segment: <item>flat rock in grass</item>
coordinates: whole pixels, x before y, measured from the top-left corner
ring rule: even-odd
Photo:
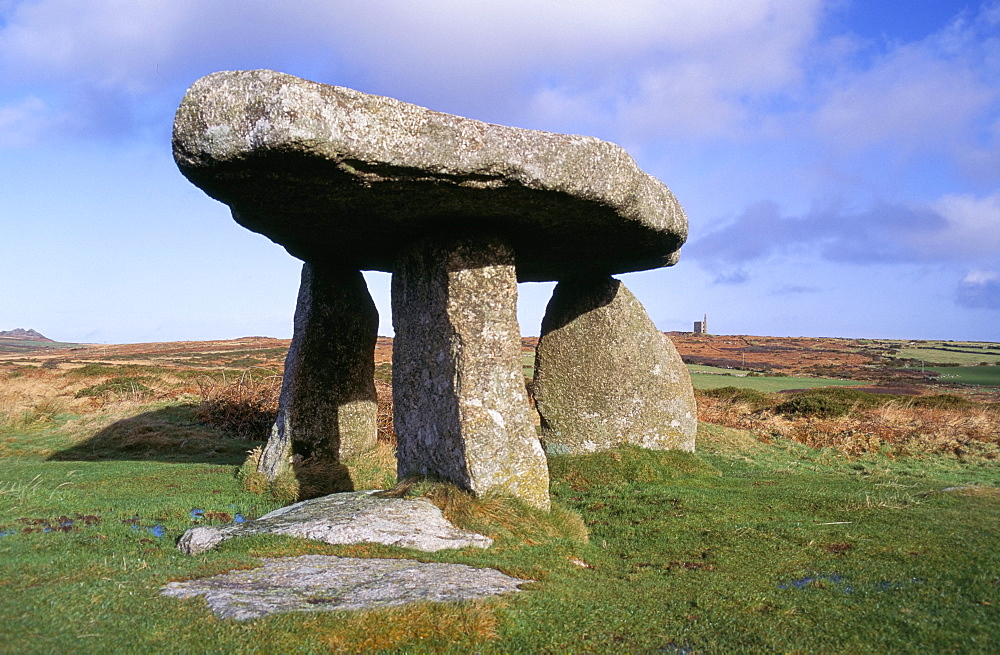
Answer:
[[[229,526],[192,528],[183,534],[178,543],[178,549],[190,555],[200,554],[229,539],[260,534],[276,534],[315,540],[331,544],[375,543],[416,549],[430,552],[473,546],[487,549],[493,542],[489,537],[459,529],[445,519],[439,508],[423,498],[389,498],[376,496],[376,490],[333,494],[297,503],[271,512],[257,519]]]
[[[511,577],[493,569],[477,568],[461,564],[425,563],[402,559],[367,559],[317,555],[305,555],[300,557],[263,559],[264,566],[256,569],[235,571],[204,579],[168,583],[160,592],[165,596],[184,598],[204,595],[209,606],[216,616],[224,619],[249,620],[277,613],[367,609],[424,601],[449,602],[480,598],[519,591],[519,585],[529,581]]]
[[[284,246],[291,254],[307,261],[331,261],[347,268],[393,272],[398,252],[421,237],[460,231],[500,235],[509,240],[516,254],[517,274],[522,281],[556,280],[584,274],[610,274],[672,266],[687,235],[687,217],[665,184],[641,170],[621,147],[592,137],[551,133],[490,124],[434,111],[398,100],[325,85],[270,70],[216,72],[197,81],[188,91],[175,116],[173,154],[182,173],[211,196],[229,205],[236,221]]]

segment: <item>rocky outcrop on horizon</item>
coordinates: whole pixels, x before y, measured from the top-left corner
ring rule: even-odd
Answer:
[[[6,331],[0,331],[0,338],[9,338],[40,341],[53,342],[53,340],[46,337],[33,329],[15,328],[17,329]]]

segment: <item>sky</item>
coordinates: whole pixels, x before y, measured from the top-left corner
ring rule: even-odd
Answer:
[[[174,113],[188,85],[217,70],[268,68],[485,121],[547,131],[591,135],[617,143],[672,190],[688,214],[690,233],[677,266],[621,276],[662,331],[687,330],[705,314],[714,334],[1000,341],[1000,0],[495,0],[286,0],[0,0],[0,329],[33,328],[59,341],[105,343],[224,339],[258,335],[290,338],[301,263],[270,241],[237,225],[223,206],[182,178],[171,157],[170,138]],[[522,333],[536,335],[553,284],[520,284],[519,317]],[[392,335],[388,274],[365,274],[380,312],[380,334]]]

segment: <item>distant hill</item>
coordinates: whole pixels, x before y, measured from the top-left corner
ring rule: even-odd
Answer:
[[[26,330],[22,328],[17,328],[13,330],[0,331],[0,338],[6,338],[50,342],[54,342],[53,340],[46,337],[33,329]]]

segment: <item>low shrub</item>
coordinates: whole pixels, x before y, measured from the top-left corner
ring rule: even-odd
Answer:
[[[65,375],[71,378],[116,376],[117,377],[137,377],[161,375],[168,372],[164,367],[134,364],[126,364],[118,365],[105,362],[92,362],[66,371]]]
[[[145,377],[117,376],[99,384],[90,386],[80,390],[75,394],[75,398],[92,397],[97,398],[120,397],[146,398],[152,395],[154,391],[145,383],[149,382],[149,378]]]
[[[978,404],[964,397],[951,394],[939,394],[935,395],[915,398],[912,403],[914,407],[933,409],[943,409],[964,410],[976,407]]]
[[[229,435],[256,440],[267,440],[277,415],[281,383],[281,377],[268,371],[266,375],[254,375],[248,371],[234,378],[226,376],[205,376],[198,380],[199,394],[202,399],[196,416],[201,423],[220,428]],[[376,379],[375,384],[377,396],[377,433],[379,443],[396,444],[393,423],[393,401],[391,385]]]
[[[208,377],[199,380],[199,394],[202,399],[195,414],[198,421],[218,428],[228,435],[253,440],[267,440],[277,416],[281,379],[277,375],[254,376],[249,370],[237,378],[220,380]]]
[[[852,457],[884,451],[899,454],[926,452],[978,457],[984,460],[996,459],[1000,454],[1000,404],[973,400],[950,394],[914,398],[887,394],[878,394],[843,388],[824,388],[785,394],[773,394],[773,406],[754,409],[749,404],[729,400],[737,394],[699,391],[699,420],[716,425],[750,431],[760,442],[769,443],[775,438],[787,438],[815,448],[833,448]]]
[[[77,368],[71,369],[66,372],[66,377],[96,377],[109,376],[118,372],[119,368],[109,363],[101,362],[96,363],[88,363]]]
[[[831,418],[845,415],[851,410],[852,405],[841,400],[824,396],[810,395],[799,395],[779,404],[775,408],[776,413],[791,416],[797,415],[802,416],[812,416],[822,418]]]
[[[726,401],[733,403],[741,403],[749,406],[755,410],[771,407],[774,396],[769,393],[749,388],[741,388],[733,386],[728,386],[719,388],[699,391],[699,395]]]
[[[900,400],[899,396],[884,394],[877,394],[847,387],[820,387],[799,392],[795,395],[806,396],[825,397],[842,403],[851,405],[861,408],[872,408],[888,404]]]

